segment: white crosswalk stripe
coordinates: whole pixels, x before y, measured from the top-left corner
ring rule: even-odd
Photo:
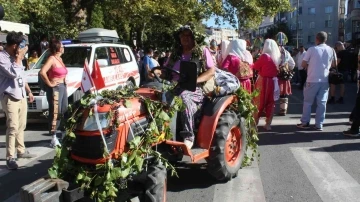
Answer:
[[[49,143],[48,142],[42,143],[36,145],[32,147],[27,148],[28,151],[32,154],[38,155],[37,156],[36,158],[26,159],[20,159],[17,161],[19,168],[24,167],[29,163],[36,160],[37,159],[44,155],[45,155],[54,150],[54,149],[49,147]],[[10,171],[8,170],[6,166],[6,161],[0,161],[0,177],[1,177],[7,174],[12,171]]]
[[[348,174],[328,153],[323,150],[319,149],[315,151],[308,147],[304,148],[298,147],[290,148],[292,152],[302,169],[305,173],[311,183],[321,198],[325,202],[358,202],[360,199],[360,187],[359,183]]]
[[[238,176],[227,183],[222,184],[218,184],[215,186],[214,197],[213,202],[233,202],[237,201],[256,202],[265,202],[265,197],[262,184],[258,164],[256,159],[251,166],[243,168],[239,171]]]

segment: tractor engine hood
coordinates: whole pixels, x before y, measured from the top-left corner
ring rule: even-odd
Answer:
[[[128,120],[130,120],[136,117],[138,117],[144,114],[146,114],[146,108],[144,103],[138,98],[133,98],[119,102],[117,107],[118,108],[113,110],[117,110],[117,118],[119,123],[122,123]],[[111,105],[106,105],[102,106],[98,106],[98,112],[101,113],[106,113],[110,111],[111,109]]]
[[[101,126],[104,129],[109,128],[113,122],[108,117],[108,113],[111,109],[115,112],[112,118],[116,118],[118,123],[120,124],[138,117],[145,116],[147,115],[146,108],[145,104],[138,98],[133,98],[126,100],[122,101],[117,104],[113,105],[106,104],[102,106],[97,105],[97,109]],[[94,107],[89,109],[85,109],[82,116],[81,121],[77,125],[77,130],[84,131],[97,131],[98,129],[93,111]],[[92,113],[89,112],[92,111]]]

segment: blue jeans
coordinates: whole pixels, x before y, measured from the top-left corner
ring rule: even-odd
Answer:
[[[303,93],[304,95],[303,112],[302,116],[301,121],[302,124],[306,124],[310,122],[311,116],[311,108],[314,101],[316,99],[317,106],[316,110],[315,125],[318,128],[322,128],[324,120],[325,120],[326,107],[326,103],[328,98],[329,87],[329,83],[325,82],[319,83],[308,83],[308,81],[305,85]]]

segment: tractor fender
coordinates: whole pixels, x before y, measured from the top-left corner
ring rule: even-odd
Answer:
[[[228,106],[236,100],[236,96],[232,95],[228,95],[230,96],[227,96],[216,98],[211,101],[211,103],[207,103],[204,107],[203,116],[200,123],[198,132],[197,137],[197,143],[200,147],[204,149],[208,149],[210,148],[214,133],[215,133],[216,127],[220,116]]]

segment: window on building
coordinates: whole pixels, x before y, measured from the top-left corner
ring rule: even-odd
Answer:
[[[340,14],[345,14],[345,7],[340,7],[340,12],[339,10]]]
[[[344,29],[344,21],[340,21],[339,24],[339,29]]]
[[[300,16],[302,13],[302,7],[299,7],[298,12]]]
[[[315,28],[315,22],[310,22],[309,25],[310,30],[311,29]]]
[[[308,38],[308,43],[314,43],[315,41],[315,37],[311,35],[309,35]]]
[[[327,28],[331,28],[332,26],[332,20],[325,20],[325,27]]]
[[[356,0],[354,2],[354,8],[360,8],[360,1]]]
[[[353,21],[353,32],[352,30],[353,33],[358,32],[360,32],[360,21]]]
[[[325,13],[332,13],[333,11],[333,6],[329,6],[325,7]]]
[[[315,9],[313,6],[312,8],[308,8],[308,14],[312,15],[316,13],[315,10]]]
[[[298,21],[298,29],[302,29],[302,21],[300,21],[302,20]]]

